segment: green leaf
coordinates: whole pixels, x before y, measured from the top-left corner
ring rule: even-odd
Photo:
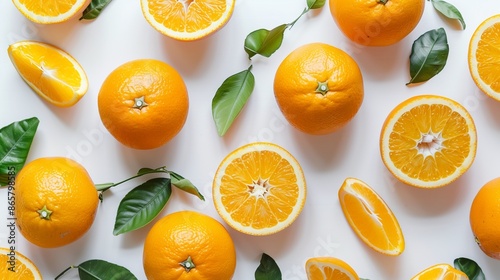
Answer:
[[[9,125],[0,129],[0,174],[5,175],[9,173],[9,169],[15,168],[15,172],[19,172],[25,163],[34,137],[39,124],[38,118],[34,117],[31,118],[12,123]],[[1,185],[7,184],[3,178],[0,184]]]
[[[284,37],[284,32],[288,26],[288,24],[283,24],[278,26],[271,30],[262,29],[256,30],[252,32],[246,37],[244,45],[245,50],[249,56],[249,59],[258,54],[266,57],[270,57],[281,45]]]
[[[459,21],[463,29],[465,29],[466,25],[464,20],[460,12],[456,7],[449,3],[445,1],[441,0],[432,0],[432,3],[435,9],[440,12],[440,13],[446,17],[451,19],[455,19]]]
[[[315,9],[322,8],[325,4],[326,0],[307,0],[307,5],[308,9]]]
[[[90,3],[83,12],[82,17],[78,20],[91,20],[96,18],[100,15],[103,10],[112,0],[92,0]]]
[[[177,173],[170,171],[171,184],[180,189],[184,191],[194,195],[198,197],[200,200],[205,201],[204,197],[194,185],[187,179]]]
[[[255,80],[253,75],[251,72],[251,65],[248,69],[233,75],[226,79],[218,89],[212,101],[212,115],[219,135],[223,136],[230,127],[235,119],[241,111],[251,94],[254,88]]]
[[[79,276],[81,280],[121,280],[125,279],[130,280],[138,280],[127,268],[102,260],[94,260],[86,261],[78,265],[78,270]]]
[[[446,64],[449,52],[449,48],[446,33],[443,28],[438,28],[440,29],[431,30],[420,36],[413,44],[410,59],[410,72],[411,80],[406,84],[420,83],[429,80],[440,72]]]
[[[143,227],[156,217],[169,200],[171,193],[171,180],[167,178],[154,178],[131,190],[122,200],[119,205],[115,222],[113,234],[117,235]]]
[[[469,280],[485,280],[485,276],[482,270],[476,262],[470,259],[462,257],[463,258],[458,258],[454,260],[454,267],[462,271],[468,276]]]
[[[282,279],[282,275],[280,270],[277,264],[272,257],[264,253],[263,252],[260,262],[260,264],[255,272],[255,280],[280,280]]]

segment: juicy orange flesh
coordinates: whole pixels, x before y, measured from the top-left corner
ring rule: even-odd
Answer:
[[[186,32],[190,33],[202,30],[208,27],[214,22],[221,18],[227,8],[226,7],[226,0],[201,0],[183,1],[188,3],[184,4],[182,1],[176,0],[157,0],[149,2],[149,13],[153,16],[155,20],[171,30],[179,32]]]
[[[309,273],[308,278],[310,280],[350,280],[351,278],[340,270],[330,267],[326,266],[322,268],[320,268],[316,265],[312,265],[309,269]]]
[[[271,227],[286,220],[292,212],[299,196],[299,188],[297,184],[297,179],[293,168],[287,160],[282,158],[278,153],[270,151],[254,151],[245,154],[228,165],[222,178],[220,187],[221,199],[226,211],[230,214],[233,220],[239,222],[244,226],[248,226],[257,229],[261,229]],[[269,187],[267,193],[261,196],[252,195],[252,186],[266,182],[262,185]]]
[[[2,279],[4,280],[8,280],[31,279],[35,279],[35,276],[33,272],[23,263],[18,259],[16,259],[15,266],[15,273],[8,269],[11,266],[6,262],[9,261],[9,257],[5,254],[1,254],[0,261],[1,262],[0,269],[0,275],[2,275]]]
[[[460,275],[451,270],[448,270],[441,267],[438,267],[434,269],[431,269],[425,272],[416,279],[421,280],[428,280],[426,279],[432,280],[436,279],[441,280],[454,280],[465,279],[461,277],[463,275]]]
[[[498,74],[498,69],[500,66],[500,23],[495,23],[490,27],[483,32],[479,41],[476,53],[477,64],[478,63],[477,67],[479,75],[485,84],[489,85],[495,92],[500,92],[500,77]]]
[[[18,0],[22,5],[26,7],[26,9],[35,13],[41,16],[56,16],[60,14],[63,14],[67,12],[72,8],[76,1],[77,0],[46,0],[42,1],[38,0]]]
[[[466,121],[461,115],[445,105],[437,104],[430,105],[420,105],[404,113],[395,124],[389,140],[390,157],[395,166],[404,173],[413,178],[417,178],[424,181],[435,181],[441,178],[446,178],[462,165],[464,161],[470,153],[470,137]],[[433,156],[420,153],[418,149],[418,142],[422,139],[422,135],[427,133],[440,134],[443,139],[442,144],[442,148],[436,151]]]

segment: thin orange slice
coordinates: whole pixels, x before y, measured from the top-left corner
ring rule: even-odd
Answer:
[[[252,235],[269,235],[282,230],[291,224],[299,215],[305,202],[306,194],[306,184],[302,168],[294,157],[283,148],[275,144],[263,142],[257,142],[242,146],[229,154],[220,164],[213,181],[213,198],[216,209],[225,222],[238,231]]]
[[[0,274],[2,280],[41,280],[42,277],[38,269],[34,263],[28,258],[19,252],[17,251],[12,251],[8,248],[0,248]]]
[[[477,138],[475,125],[471,116],[465,108],[454,100],[445,97],[434,95],[422,95],[412,97],[401,103],[392,110],[383,124],[380,139],[380,151],[383,162],[390,172],[401,181],[412,186],[424,188],[434,188],[446,185],[454,181],[469,169],[475,158],[477,146]]]
[[[90,2],[90,0],[42,0],[44,1],[36,0],[12,0],[12,1],[16,7],[25,17],[34,22],[44,24],[49,24],[63,22],[69,20],[82,11]]]
[[[84,96],[88,89],[88,80],[85,72],[81,65],[71,56],[63,50],[51,45],[34,41],[20,41],[9,46],[8,51],[9,56],[13,64],[20,75],[29,86],[40,96],[51,104],[62,107],[68,107],[74,105]]]
[[[437,264],[425,269],[410,279],[413,280],[469,280],[468,276],[463,272],[459,270],[454,268],[448,264]]]
[[[358,276],[351,266],[342,260],[332,257],[315,257],[307,260],[306,265],[306,271],[308,280],[359,280]]]
[[[163,34],[178,40],[185,41],[189,41],[199,39],[208,36],[223,27],[229,20],[234,10],[235,0],[165,0],[161,1],[157,0],[141,0],[141,5],[143,14],[146,19],[155,29]]]
[[[363,242],[373,249],[383,254],[396,256],[401,254],[404,250],[405,245],[403,233],[395,216],[391,210],[381,197],[369,186],[361,180],[354,178],[346,178],[338,192],[340,204],[347,221],[353,230]]]

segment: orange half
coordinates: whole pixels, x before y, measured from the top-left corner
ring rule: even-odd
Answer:
[[[425,269],[410,279],[413,280],[469,280],[468,276],[463,272],[459,270],[454,268],[448,264],[437,264]]]
[[[87,7],[91,0],[42,0],[12,0],[17,9],[27,18],[32,21],[37,23],[46,24],[57,23],[67,21]]]
[[[358,276],[351,266],[342,260],[332,257],[315,257],[307,260],[305,268],[306,270],[308,280],[359,280]]]
[[[0,274],[2,280],[41,280],[42,277],[38,269],[34,263],[24,255],[17,251],[12,251],[7,248],[0,248]]]

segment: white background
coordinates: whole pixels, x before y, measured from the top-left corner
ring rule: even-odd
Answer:
[[[237,266],[234,279],[252,279],[263,251],[272,256],[280,266],[285,280],[305,279],[304,266],[306,259],[315,256],[335,256],[348,262],[361,277],[376,280],[408,279],[426,267],[439,263],[452,263],[456,257],[466,257],[477,260],[489,280],[500,279],[500,262],[485,256],[475,243],[469,224],[469,209],[474,196],[483,184],[500,175],[498,169],[500,126],[500,104],[481,93],[471,79],[467,64],[467,49],[471,35],[479,23],[500,9],[500,1],[451,1],[462,13],[467,24],[466,30],[461,30],[459,25],[440,16],[427,0],[423,17],[416,29],[400,42],[388,47],[362,47],[353,44],[341,34],[330,14],[328,4],[321,10],[308,13],[286,34],[282,47],[270,58],[254,57],[253,70],[256,80],[255,89],[244,109],[226,136],[218,137],[211,115],[211,101],[217,89],[225,78],[248,67],[249,62],[243,48],[244,37],[251,31],[293,21],[305,6],[305,0],[238,0],[232,18],[223,29],[211,36],[195,42],[179,42],[163,36],[148,25],[141,12],[139,1],[113,1],[98,19],[90,22],[70,21],[62,24],[46,26],[31,23],[18,12],[11,1],[0,1],[1,20],[0,29],[0,125],[4,126],[16,121],[35,116],[41,120],[28,160],[48,156],[70,156],[85,166],[95,183],[116,182],[135,174],[139,168],[166,166],[190,179],[206,197],[206,203],[175,189],[161,216],[183,209],[199,210],[221,221],[212,204],[211,184],[214,173],[223,157],[242,144],[259,140],[277,143],[291,152],[303,167],[308,185],[307,201],[299,218],[286,230],[268,237],[253,237],[228,229],[235,242],[237,253]],[[420,94],[437,94],[453,98],[468,109],[476,122],[478,137],[478,147],[475,161],[467,173],[451,185],[435,190],[417,189],[397,182],[382,164],[379,152],[379,135],[382,123],[392,108],[407,98]],[[131,150],[121,145],[105,130],[98,116],[96,97],[104,78],[119,65],[137,58],[154,58],[167,62],[177,69],[186,81],[190,99],[189,114],[184,128],[171,142],[160,148],[148,151]],[[312,42],[325,42],[343,49],[357,61],[363,73],[365,85],[365,98],[359,112],[350,124],[340,131],[326,136],[312,136],[301,133],[286,123],[275,102],[272,85],[275,71],[286,55],[299,46]],[[112,234],[114,219],[119,202],[128,191],[147,179],[143,178],[113,189],[106,195],[92,227],[86,235],[72,244],[56,249],[43,249],[29,243],[17,231],[16,248],[34,261],[46,279],[51,279],[67,267],[91,259],[102,259],[127,267],[140,279],[145,279],[142,264],[142,244],[152,224],[136,231],[118,236]],[[34,39],[53,44],[67,51],[79,61],[86,71],[90,84],[89,92],[72,108],[57,108],[45,102],[29,89],[16,72],[7,55],[7,45],[23,39]],[[372,186],[388,204],[398,218],[405,236],[406,250],[398,258],[382,255],[364,245],[349,227],[341,211],[337,196],[338,189],[347,176],[357,177]],[[445,27],[450,47],[448,62],[443,71],[428,82],[412,87],[404,86],[409,79],[408,59],[413,41],[427,30]],[[6,247],[7,230],[6,191],[0,191],[0,245]],[[76,269],[64,279],[75,278]]]

